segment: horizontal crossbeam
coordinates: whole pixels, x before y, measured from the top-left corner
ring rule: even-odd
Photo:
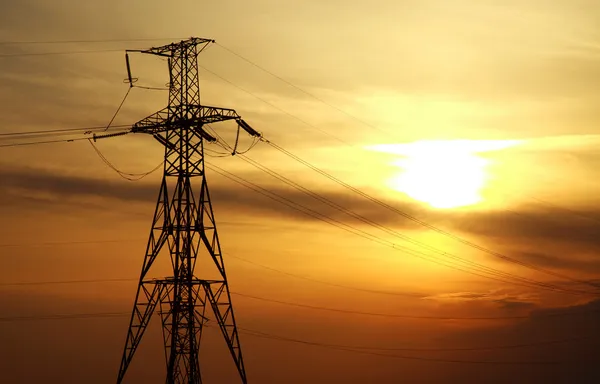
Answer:
[[[167,107],[139,121],[132,126],[131,132],[136,133],[143,133],[154,134],[166,131],[171,127],[192,126],[196,126],[230,120],[236,120],[241,118],[235,110],[210,106],[192,105],[178,105]]]

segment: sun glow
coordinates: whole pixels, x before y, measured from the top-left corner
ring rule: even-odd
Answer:
[[[404,193],[414,199],[425,203],[435,208],[443,209],[463,207],[478,204],[483,200],[481,192],[489,177],[487,170],[490,160],[477,155],[479,153],[500,150],[517,145],[521,141],[489,141],[467,140],[449,140],[447,141],[420,141],[412,143],[379,145],[369,148],[378,151],[396,154],[401,157],[392,163],[402,169],[400,173],[388,180],[388,185],[393,189]]]

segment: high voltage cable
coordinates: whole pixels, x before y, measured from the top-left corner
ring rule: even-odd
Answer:
[[[290,113],[263,99],[249,91],[243,88],[238,86],[232,82],[223,77],[208,69],[203,67],[207,71],[212,74],[226,82],[243,91],[253,96],[263,102],[275,108],[292,117],[297,119],[307,125],[319,131],[320,132],[332,137],[348,145],[342,140],[332,135],[327,132],[322,130]],[[598,285],[594,284],[584,281],[571,278],[564,275],[553,272],[547,270],[543,270],[544,273],[550,274],[556,277],[565,278],[577,282],[581,284],[590,285],[598,289]],[[505,258],[506,261],[505,256],[493,251],[489,250],[485,250],[486,253],[490,253],[498,257]],[[531,265],[527,265],[528,268],[532,268],[542,272],[539,268]],[[269,73],[283,81],[285,81],[277,76],[269,72]],[[474,247],[480,250],[484,250],[480,247]],[[521,262],[514,260],[511,262],[521,263]],[[519,277],[520,280],[527,279],[525,278]],[[464,243],[467,240],[459,240]],[[474,243],[466,245],[474,246]],[[449,234],[444,234],[447,236]],[[255,65],[254,63],[251,64]]]
[[[77,44],[98,43],[128,42],[149,41],[174,40],[185,39],[182,37],[161,37],[157,38],[139,38],[117,39],[101,39],[97,40],[93,39],[89,40],[55,40],[21,41],[0,41],[0,45],[23,45],[34,44],[38,45],[45,44],[70,44],[77,43]]]
[[[348,209],[345,208],[327,198],[304,187],[246,156],[241,155],[240,158],[257,168],[300,191],[340,211],[367,224],[414,244],[420,247],[428,249],[446,257],[451,258],[475,268],[483,273],[490,273],[497,276],[514,279],[518,280],[526,284],[543,285],[549,288],[556,289],[563,289],[557,286],[522,277],[479,264],[475,262],[462,258],[440,250],[426,244],[413,239],[394,230],[373,221]],[[423,255],[430,256],[419,251],[409,248],[405,248]]]
[[[28,52],[14,53],[0,54],[0,58],[18,57],[27,56],[40,56],[59,55],[82,54],[96,53],[117,52],[122,52],[124,49],[97,49],[93,50],[62,51],[56,52]],[[78,41],[74,40],[68,41],[50,41],[28,42],[0,42],[0,45],[4,44],[5,45],[30,44],[30,45],[37,44],[49,44],[88,43],[100,43],[136,41],[145,41],[172,40],[172,38],[161,39],[126,39],[104,40],[84,40]]]
[[[208,162],[206,162],[208,168],[225,177],[254,191],[271,199],[309,216],[339,228],[350,233],[391,248],[431,262],[477,276],[507,283],[550,290],[556,292],[562,292],[572,294],[595,295],[595,292],[591,292],[567,289],[553,286],[543,283],[521,283],[508,280],[483,274],[466,269],[451,263],[445,262],[418,251],[405,247],[396,244],[332,218],[317,211],[306,207],[274,192],[268,190]]]
[[[376,347],[352,345],[345,345],[322,343],[327,345],[357,350],[391,351],[431,352],[447,352],[470,351],[499,350],[525,348],[559,344],[567,343],[575,341],[589,340],[589,337],[573,337],[569,338],[552,340],[536,342],[526,343],[478,347],[463,347],[431,348],[418,348],[414,347],[410,348],[402,347]],[[239,328],[247,332],[254,332],[258,333],[258,331],[251,331],[242,327]],[[282,339],[288,339],[283,337],[279,336]]]
[[[120,240],[99,240],[79,241],[57,242],[31,243],[25,244],[0,244],[0,248],[5,247],[12,247],[35,246],[50,246],[60,245],[83,244],[90,244],[109,243],[132,242],[137,241],[141,241],[142,239],[138,240],[132,239],[124,239]]]
[[[398,250],[396,244],[379,238],[364,231],[356,229],[346,224],[322,214],[321,213],[296,203],[291,200],[259,186],[240,177],[232,174],[219,167],[213,166],[221,170],[219,171],[214,168],[210,168],[210,164],[208,163],[209,168],[225,177],[250,189],[271,199],[319,220],[335,226],[348,232],[389,247]],[[435,260],[431,260],[421,255],[411,253],[412,250],[408,249],[408,253],[406,247],[402,247],[406,253],[411,254],[416,257],[422,258],[438,264],[442,265],[481,277],[504,282],[531,287],[531,284],[522,284],[492,277],[454,266]],[[560,292],[575,294],[591,294],[587,292],[561,289]],[[556,289],[541,287],[555,291]]]
[[[71,51],[51,52],[36,52],[26,53],[4,54],[0,54],[0,58],[4,57],[5,58],[11,57],[34,56],[40,56],[61,55],[82,54],[95,53],[118,52],[122,52],[124,49],[100,49],[98,50]]]
[[[359,352],[363,352],[367,354],[374,354],[366,351],[418,351],[423,352],[430,351],[449,351],[488,350],[527,347],[542,345],[553,344],[585,339],[587,338],[577,338],[565,339],[547,342],[537,343],[531,343],[527,345],[511,346],[504,346],[487,348],[467,349],[432,348],[428,349],[406,348],[390,348],[354,346],[317,342],[272,335],[268,333],[246,329],[248,328],[238,327],[246,332],[254,333],[256,336],[263,335],[267,338],[276,338],[277,340],[293,342],[324,347],[331,347],[335,349],[345,350]],[[407,356],[383,354],[376,353],[375,355],[420,360],[443,362],[448,362],[463,363],[468,360],[454,360]],[[530,362],[520,362],[476,361],[470,361],[471,363],[482,364],[490,363],[491,364],[530,364],[559,364],[562,362],[550,362],[546,361]]]
[[[452,316],[424,316],[369,312],[311,305],[268,298],[232,291],[231,294],[252,299],[284,305],[316,310],[342,313],[349,314],[373,316],[379,317],[398,318],[425,320],[511,320],[528,319],[532,317],[527,315],[515,316],[472,317]],[[108,279],[65,280],[21,282],[0,283],[0,286],[27,286],[50,285],[98,283],[115,282],[131,282],[138,281],[138,279],[128,278],[112,278]],[[549,313],[537,316],[541,317],[561,317],[579,315],[585,315],[593,313],[599,313],[600,309],[586,311]],[[225,256],[233,256],[229,254]]]
[[[92,126],[90,127],[83,127],[69,128],[46,130],[30,131],[20,132],[16,132],[0,133],[0,137],[7,136],[37,135],[38,134],[63,133],[68,133],[80,131],[87,131],[102,130],[106,128],[106,126]],[[114,129],[130,127],[132,125],[113,125],[108,129]]]
[[[554,344],[566,343],[575,341],[590,340],[586,337],[575,337],[571,338],[536,342],[507,345],[475,347],[439,348],[394,348],[378,347],[359,345],[345,345],[312,341],[281,336],[252,329],[243,327],[237,327],[247,335],[277,340],[335,349],[365,354],[373,354],[379,356],[413,360],[421,360],[435,362],[462,363],[473,364],[516,364],[520,365],[539,364],[558,364],[562,362],[538,361],[484,361],[462,360],[397,355],[383,354],[372,352],[375,351],[401,351],[424,352],[444,352],[494,350],[511,349],[542,346]],[[123,317],[129,315],[129,312],[97,312],[95,313],[61,314],[49,315],[17,316],[0,317],[0,322],[56,320],[100,318]],[[212,328],[209,324],[203,327]]]
[[[319,212],[301,205],[285,197],[261,187],[256,184],[233,174],[219,167],[206,162],[207,167],[217,173],[262,195],[289,207],[304,214],[358,236],[362,237],[366,239],[392,248],[398,250],[396,244],[382,239],[369,233],[351,226],[322,214]],[[493,278],[470,271],[448,265],[438,261],[430,260],[435,263],[446,266],[478,276],[485,277],[504,282],[508,281]],[[422,256],[412,254],[416,257],[427,259]]]
[[[109,279],[98,279],[76,280],[48,281],[43,281],[35,282],[37,281],[29,282],[17,282],[5,283],[7,282],[0,283],[0,286],[19,286],[54,285],[71,284],[94,283],[117,282],[125,282],[138,281],[138,279],[124,278],[113,278]]]
[[[331,282],[293,273],[275,268],[228,253],[224,255],[255,266],[290,277],[330,286],[357,291],[375,294],[379,294],[395,296],[418,297],[423,297],[423,294],[408,292],[404,292],[384,291],[372,289],[357,287],[341,284]],[[78,244],[89,244],[110,243],[129,242],[146,241],[146,239],[125,239],[123,240],[109,240],[87,241],[50,242],[43,243],[23,244],[0,244],[0,248],[4,247],[43,246],[50,246]],[[12,283],[0,283],[0,286],[5,285],[12,285]],[[37,283],[24,283],[21,285],[35,284]]]
[[[304,304],[285,301],[267,298],[236,292],[232,292],[232,294],[239,296],[267,302],[315,310],[335,312],[347,314],[372,316],[376,317],[397,318],[420,320],[505,320],[516,320],[529,319],[531,316],[508,316],[486,317],[436,316],[429,316],[407,315],[395,314],[350,310],[335,308]],[[596,310],[588,311],[582,311],[579,313],[554,313],[541,316],[544,317],[556,317],[595,313],[600,313],[600,309]]]
[[[252,96],[260,101],[285,114],[299,121],[307,126],[348,146],[351,147],[353,146],[342,139],[318,127],[283,109],[270,102],[250,91],[232,82],[224,77],[205,67],[199,64],[198,66],[206,71],[211,74],[234,87]]]
[[[23,132],[0,133],[0,147],[10,147],[25,146],[41,144],[59,143],[86,140],[90,139],[86,137],[74,137],[61,139],[45,140],[40,139],[57,137],[77,134],[78,132],[85,133],[92,133],[99,130],[106,130],[106,126],[102,127],[96,127],[89,127],[47,130]],[[108,128],[111,131],[120,131],[127,132],[121,128],[130,126],[126,125],[119,125]],[[14,140],[31,140],[29,141],[18,141],[14,142]],[[6,141],[12,141],[8,143],[2,143]]]
[[[379,131],[388,135],[390,135],[390,133],[378,127],[368,123],[364,121],[344,110],[330,103],[329,103],[313,94],[296,85],[268,70],[264,68],[247,58],[222,45],[218,43],[214,43],[218,46],[246,62],[281,81],[293,88],[314,99],[334,109],[356,121],[364,125]]]
[[[276,144],[267,140],[263,140],[275,149],[320,174],[349,190],[401,216],[447,237],[451,238],[472,248],[479,250],[506,261],[559,278],[565,279],[582,284],[591,286],[597,289],[600,287],[596,284],[581,280],[559,273],[548,270],[513,258],[487,248],[460,237],[417,218],[372,196],[361,190],[348,184],[295,155]]]
[[[350,286],[342,284],[334,283],[306,276],[296,274],[285,271],[268,266],[228,253],[225,255],[259,267],[265,269],[291,277],[326,285],[340,288],[369,293],[387,295],[396,296],[413,297],[422,298],[423,294],[408,292],[402,292],[386,291],[363,288]]]
[[[429,224],[376,199],[362,192],[360,194],[372,201],[394,211],[402,216],[418,223],[428,228],[471,247],[500,258],[507,261],[557,277],[593,287],[598,289],[600,286],[596,284],[581,280],[562,274],[545,269],[510,257],[477,244]],[[323,100],[288,81],[228,48],[218,43],[217,45],[234,55],[270,75],[309,96],[343,113],[364,125],[368,126],[375,129],[380,130],[380,129],[359,119],[343,110]],[[356,192],[355,188],[328,174],[330,179]],[[279,150],[283,149],[279,146]]]
[[[9,147],[24,146],[31,145],[44,144],[57,143],[74,142],[72,141],[88,140],[88,138],[75,138],[71,139],[53,140],[44,141],[26,142],[22,143],[0,144],[0,147]]]
[[[301,118],[287,111],[264,99],[252,92],[238,85],[213,71],[205,67],[198,65],[204,70],[225,82],[238,89],[252,96],[258,100],[287,115],[299,121],[305,125],[311,128],[344,144],[349,147],[353,148],[353,146],[337,136],[323,130]],[[560,209],[572,214],[598,222],[600,222],[598,218],[581,213],[568,208],[562,207],[552,203],[530,196],[530,198],[539,202],[540,203]],[[516,213],[506,209],[504,209],[510,212]],[[280,77],[276,76],[274,77],[278,78]]]
[[[151,174],[159,169],[163,166],[163,160],[155,167],[149,171],[141,173],[132,173],[124,172],[120,170],[111,163],[102,153],[90,139],[87,139],[93,148],[96,153],[104,163],[106,165],[114,171],[120,176],[125,179],[129,181],[138,181]]]

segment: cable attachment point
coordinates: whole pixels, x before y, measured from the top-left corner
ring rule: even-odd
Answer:
[[[95,132],[92,137],[95,143],[98,139],[108,138],[113,137],[126,135],[131,132],[127,131],[124,131],[126,132],[111,133],[113,134],[96,135]]]

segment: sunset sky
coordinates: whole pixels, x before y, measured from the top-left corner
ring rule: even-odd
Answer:
[[[23,141],[1,136],[7,133],[107,125],[127,90],[124,50],[147,48],[194,36],[217,40],[199,56],[202,104],[233,108],[269,140],[393,209],[386,209],[332,181],[262,142],[246,156],[380,226],[373,226],[327,206],[244,162],[240,156],[208,157],[210,163],[378,239],[374,242],[281,205],[209,170],[208,179],[239,327],[289,339],[285,341],[240,333],[249,383],[499,383],[596,382],[600,328],[600,180],[597,176],[600,163],[600,2],[589,0],[512,0],[238,1],[144,1],[4,0],[0,2],[0,155],[0,383],[108,383],[116,380],[127,328],[131,310],[161,177],[159,171],[137,182],[126,181],[106,166],[87,141],[27,146],[6,146]],[[97,147],[119,170],[146,173],[162,161],[163,147],[145,135],[131,135],[98,141]],[[128,383],[164,383],[164,357],[158,317],[145,336],[128,373]],[[213,322],[203,336],[201,363],[206,383],[237,383],[233,365]],[[128,126],[166,106],[167,92],[133,88],[114,124]],[[140,86],[163,87],[169,78],[165,62],[151,56],[131,55],[131,66]],[[528,284],[517,285],[476,275],[492,267],[491,277],[508,276],[561,289],[553,291]],[[13,42],[150,39],[130,42],[28,44]],[[214,128],[232,144],[236,126],[214,124]],[[43,320],[46,315],[91,314],[88,318]],[[341,310],[336,312],[282,304],[263,299]],[[44,284],[53,281],[114,280],[88,283]],[[360,347],[351,351],[309,343]],[[239,149],[246,149],[252,140],[243,136]],[[167,262],[153,272],[168,275]],[[456,351],[481,346],[491,350]],[[424,221],[425,227],[401,214]],[[391,315],[351,314],[346,311]]]

